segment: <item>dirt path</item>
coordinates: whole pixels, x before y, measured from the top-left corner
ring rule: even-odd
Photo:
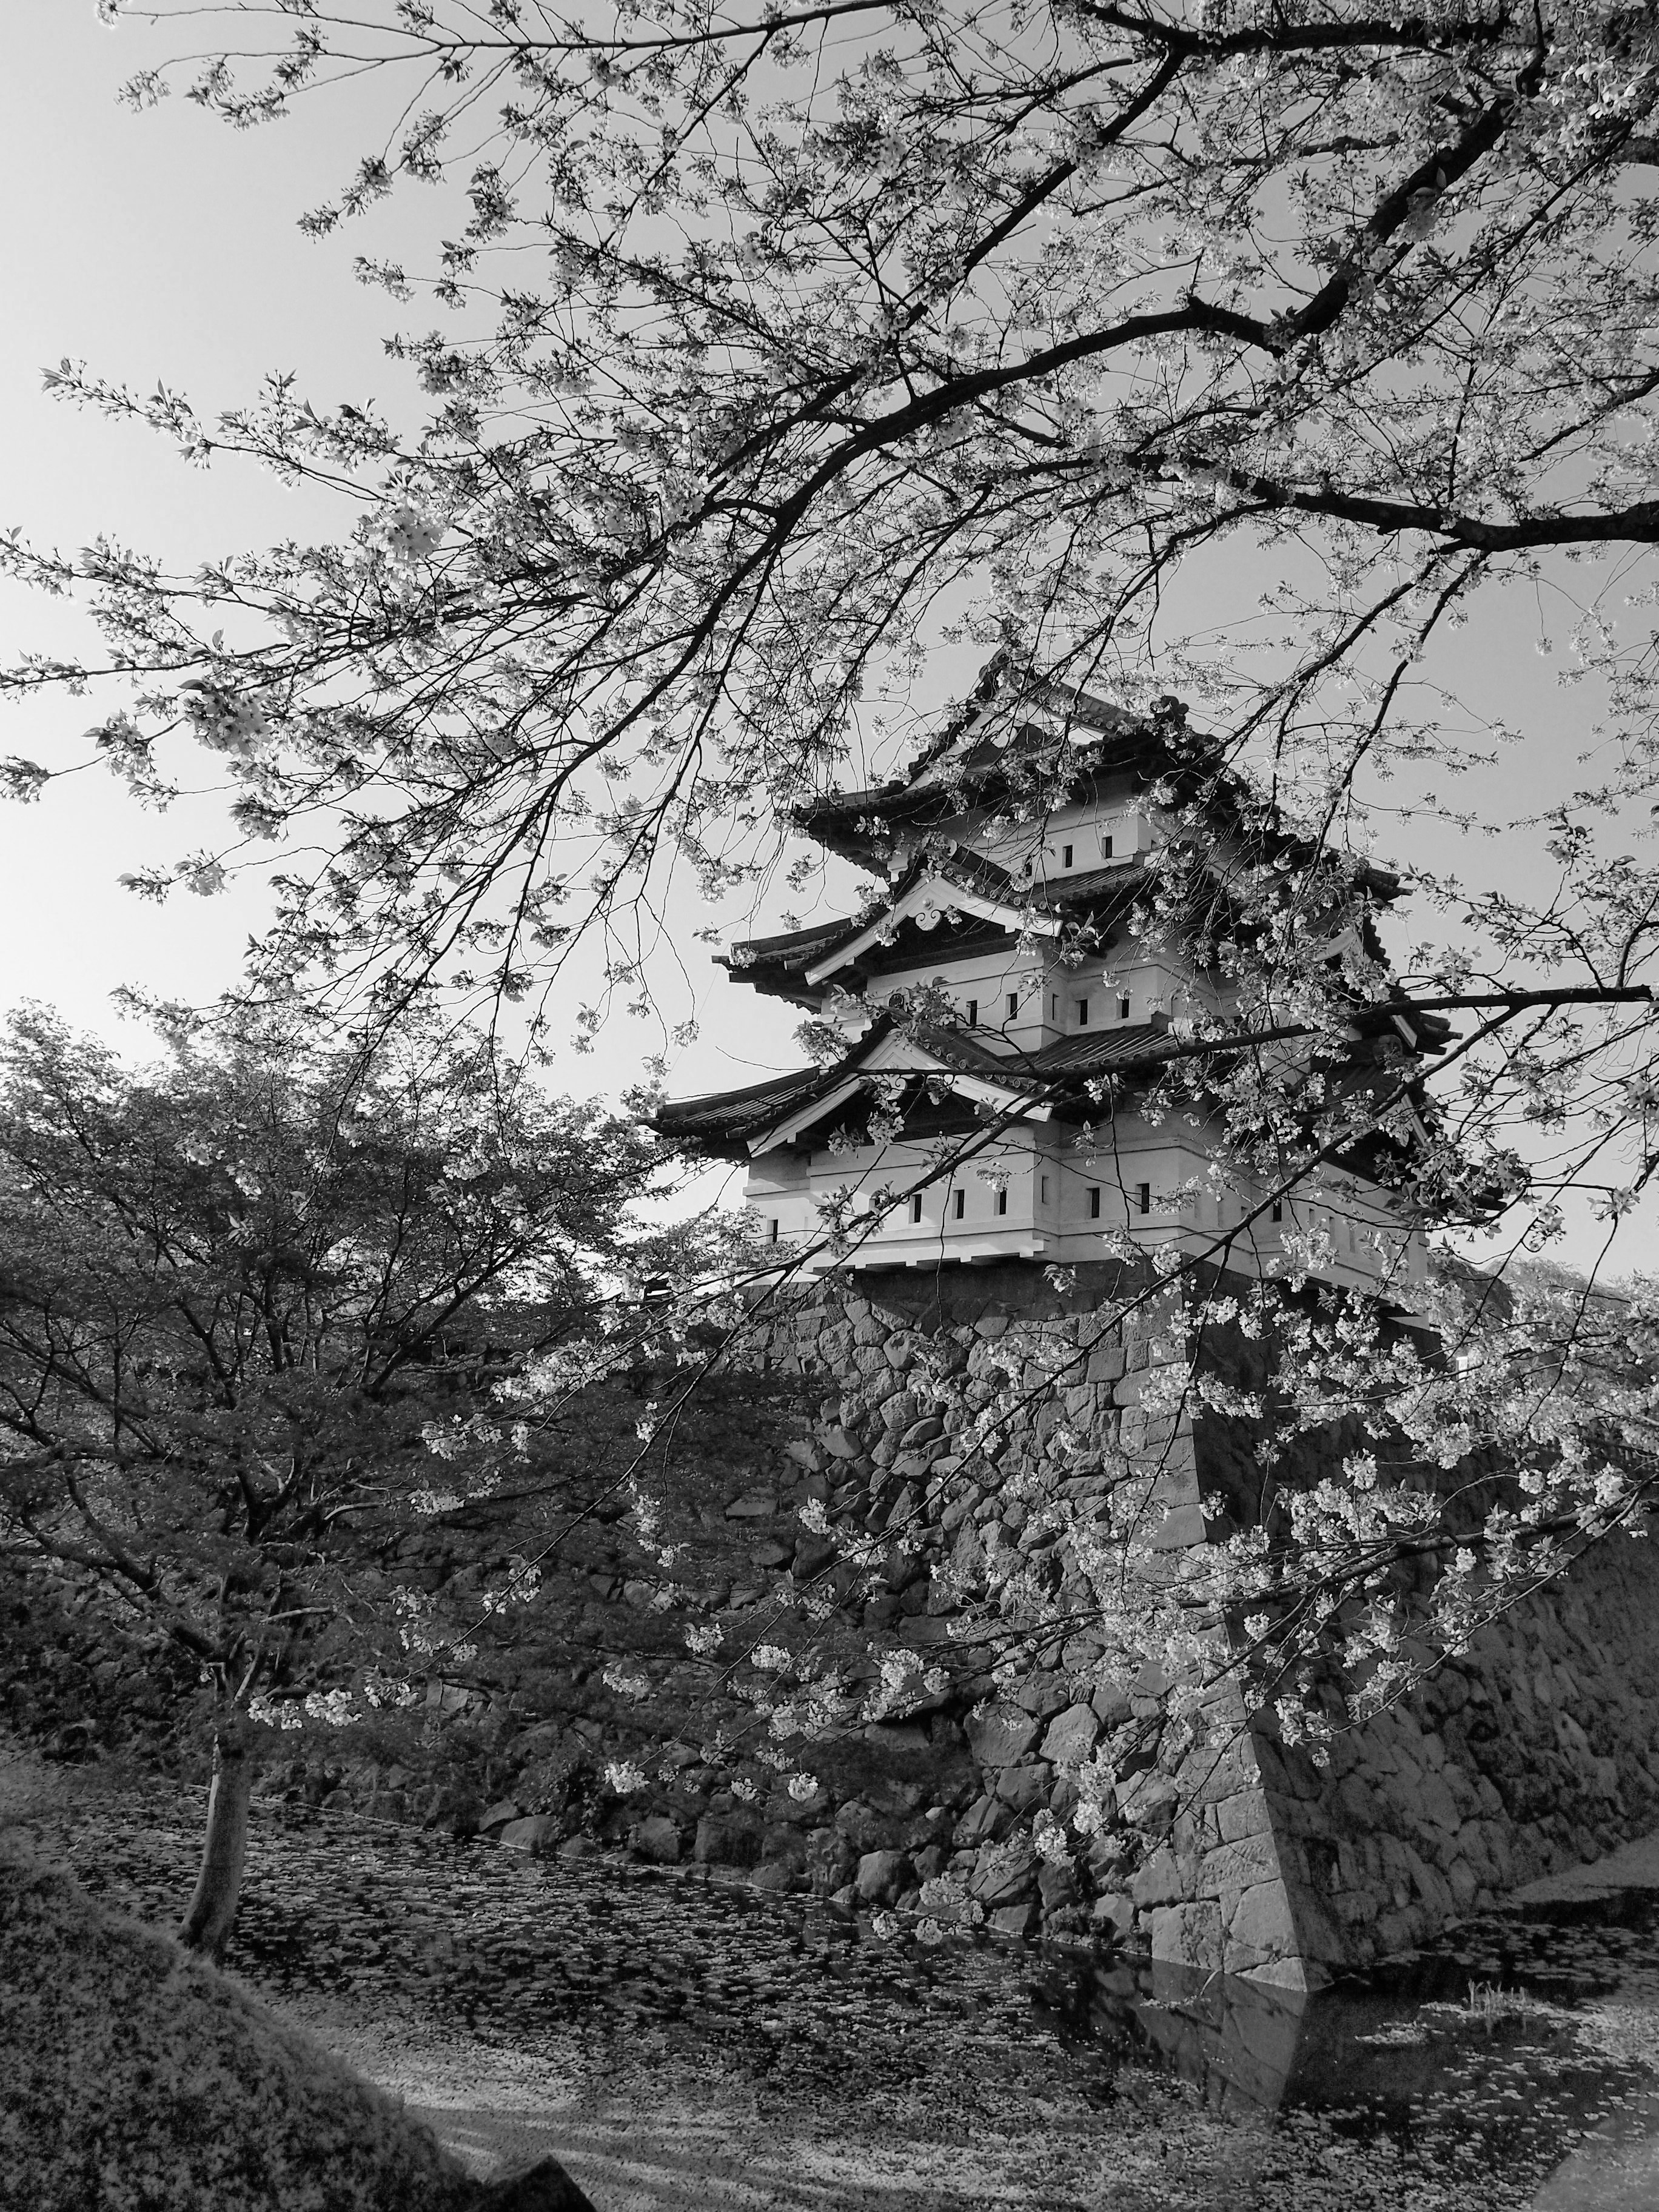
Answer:
[[[290,2008],[326,2042],[404,2100],[476,2172],[494,2173],[552,2150],[586,2189],[600,2212],[665,2212],[704,2206],[738,2212],[1013,2212],[1220,2204],[1213,2124],[1191,2112],[1157,2139],[1127,2142],[1121,2121],[1057,2107],[1031,2109],[1012,2131],[933,2114],[930,2141],[917,2124],[921,2115],[848,2114],[827,2100],[823,2110],[787,2108],[739,2083],[710,2075],[696,2081],[683,2067],[614,2072],[597,2081],[583,2065],[500,2049],[465,2037],[391,2030],[356,2007],[336,2002]]]

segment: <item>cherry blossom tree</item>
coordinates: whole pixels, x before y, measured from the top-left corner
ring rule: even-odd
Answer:
[[[242,842],[134,883],[210,891],[274,841],[282,908],[249,978],[253,998],[301,982],[392,1017],[434,987],[527,1002],[538,1037],[574,945],[598,932],[611,991],[639,995],[638,924],[680,860],[713,892],[759,878],[788,815],[864,747],[896,757],[906,718],[870,702],[922,694],[933,654],[966,641],[1048,684],[1101,692],[1139,714],[1180,694],[1215,766],[1255,792],[1259,841],[1227,883],[1237,1015],[1191,1036],[1188,1068],[1252,1176],[1267,1154],[1298,1176],[1412,1123],[1414,1197],[1428,1219],[1493,1232],[1504,1260],[1548,1244],[1580,1198],[1615,1229],[1646,1191],[1656,1163],[1650,994],[1659,875],[1639,846],[1655,779],[1655,228],[1659,34],[1643,15],[1595,0],[1373,11],[1357,5],[954,5],[886,0],[567,17],[530,0],[111,8],[162,25],[173,58],[134,79],[138,106],[181,89],[239,128],[276,120],[328,86],[355,86],[370,150],[304,217],[319,241],[347,237],[386,196],[430,189],[439,231],[426,269],[363,256],[356,268],[404,312],[403,402],[321,410],[281,378],[254,404],[209,423],[173,390],[133,395],[71,362],[52,373],[67,399],[153,425],[198,462],[244,455],[341,496],[339,537],[174,574],[112,543],[73,556],[9,543],[14,574],[88,599],[109,647],[101,663],[25,662],[9,684],[99,688],[94,748],[139,791],[164,798],[191,739],[226,767]],[[1285,1323],[1297,1379],[1272,1417],[1308,1426],[1365,1341],[1381,1428],[1410,1437],[1419,1413],[1466,1448],[1528,1436],[1545,1488],[1525,1507],[1594,1531],[1627,1494],[1600,1494],[1646,1433],[1645,1321],[1613,1330],[1632,1358],[1608,1366],[1604,1307],[1524,1275],[1510,1304],[1449,1289],[1438,1366],[1348,1319]],[[1447,696],[1445,640],[1481,604],[1547,592],[1571,607],[1569,705],[1600,718],[1583,787],[1532,800],[1563,766],[1545,740],[1502,730],[1534,865],[1501,888],[1422,880],[1433,934],[1391,960],[1366,942],[1333,960],[1328,914],[1368,864],[1378,796],[1435,811],[1480,702]],[[1311,1590],[1374,1543],[1419,1541],[1407,1486],[1352,1483],[1341,1511],[1296,1522]],[[1431,1070],[1401,1054],[1361,1086],[1309,1088],[1310,1054],[1335,1065],[1360,1009],[1462,1024]],[[1565,1428],[1521,1427],[1539,1373]],[[288,854],[321,821],[334,832],[317,868]],[[27,799],[58,769],[20,758],[10,781]]]
[[[113,9],[163,27],[178,57],[133,80],[138,104],[180,88],[239,127],[272,120],[343,80],[403,121],[305,221],[329,238],[394,191],[433,186],[456,227],[422,273],[360,260],[357,273],[435,320],[397,337],[410,405],[322,411],[280,379],[257,407],[206,424],[173,392],[135,397],[69,363],[52,374],[68,398],[152,422],[198,460],[239,452],[340,491],[355,521],[337,542],[172,575],[110,544],[71,560],[12,545],[12,565],[50,589],[90,591],[124,694],[95,732],[111,765],[151,790],[167,785],[176,732],[223,756],[252,842],[333,809],[339,836],[319,872],[288,872],[267,975],[337,959],[394,996],[438,970],[517,997],[543,989],[581,920],[635,891],[665,841],[719,885],[844,756],[866,690],[918,669],[948,609],[964,634],[1136,708],[1173,690],[1323,837],[1345,843],[1372,774],[1440,775],[1458,750],[1420,663],[1481,591],[1534,588],[1547,556],[1586,563],[1578,671],[1608,691],[1611,770],[1553,833],[1571,905],[1487,901],[1473,920],[1492,958],[1626,981],[1644,951],[1647,869],[1595,860],[1595,811],[1646,791],[1654,676],[1642,624],[1627,643],[1611,617],[1659,518],[1650,497],[1653,55],[1628,9],[1453,6],[1395,16],[1354,9],[836,6],[564,19],[543,4],[276,6]],[[1224,556],[1273,580],[1261,622],[1207,640],[1204,601]],[[247,848],[185,860],[173,877],[209,890]],[[54,663],[15,671],[17,686],[92,678]]]
[[[653,1152],[631,1127],[592,1109],[546,1100],[475,1039],[409,1036],[366,1069],[360,1052],[308,1048],[292,1034],[176,1041],[158,1066],[138,1073],[36,1011],[12,1021],[0,1081],[0,1552],[15,1570],[50,1570],[121,1629],[188,1656],[198,1677],[197,1722],[214,1741],[215,1777],[201,1875],[185,1931],[201,1948],[222,1948],[235,1912],[254,1755],[269,1732],[411,1702],[415,1681],[465,1644],[466,1620],[440,1633],[432,1600],[406,1571],[404,1539],[527,1462],[532,1438],[492,1413],[491,1387],[597,1325],[634,1265],[665,1266],[667,1246],[629,1212],[653,1176]],[[493,1575],[471,1596],[471,1624],[524,1605],[541,1577],[529,1557],[532,1504],[521,1502]],[[472,1436],[480,1425],[500,1431],[486,1467]]]

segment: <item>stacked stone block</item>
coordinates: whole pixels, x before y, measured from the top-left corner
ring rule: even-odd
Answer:
[[[836,1516],[870,1532],[899,1534],[921,1560],[944,1559],[946,1573],[866,1607],[863,1624],[945,1660],[978,1651],[981,1663],[957,1665],[954,1704],[974,1700],[964,1729],[980,1786],[957,1818],[940,1870],[957,1876],[992,1929],[1007,1935],[1090,1936],[1133,1945],[1173,1961],[1300,1984],[1300,1948],[1253,1742],[1236,1695],[1218,1692],[1221,1749],[1194,1753],[1165,1724],[1165,1678],[1150,1661],[1126,1685],[1097,1680],[1104,1644],[1085,1622],[1053,1632],[1017,1685],[994,1691],[984,1664],[1023,1613],[999,1610],[1009,1586],[1030,1576],[1060,1613],[1089,1611],[1093,1592],[1078,1571],[1069,1524],[1133,1509],[1172,1563],[1204,1534],[1192,1431],[1144,1409],[1141,1398],[1164,1316],[1149,1277],[1111,1266],[1073,1270],[1057,1284],[1036,1267],[1013,1266],[866,1280],[856,1291],[826,1289],[808,1310],[763,1320],[767,1364],[842,1382],[833,1416],[805,1443],[805,1463],[833,1477]],[[1076,1769],[1100,1752],[1113,1768],[1117,1819],[1067,1866],[1044,1863],[1029,1840],[1032,1817],[1046,1808],[1063,1820],[1077,1803]],[[975,1413],[1009,1385],[1028,1395],[1020,1418],[987,1449],[961,1441]],[[1139,1290],[1146,1302],[1109,1325],[1102,1315]],[[878,1870],[862,1863],[854,1895],[867,1902]],[[1121,1453],[1144,1470],[1125,1488]],[[929,1385],[950,1379],[930,1410]]]
[[[1400,1709],[1339,1736],[1323,1769],[1233,1705],[1216,1714],[1225,1749],[1186,1759],[1164,1741],[1157,1670],[1121,1692],[1078,1689],[1101,1647],[1077,1633],[967,1729],[984,1786],[958,1820],[954,1862],[999,1925],[1017,1932],[1091,1927],[1174,1961],[1293,1985],[1407,1949],[1534,1876],[1590,1858],[1659,1820],[1659,1553],[1645,1534],[1605,1542],[1430,1675]],[[1062,1420],[1146,1462],[1162,1542],[1173,1555],[1205,1539],[1200,1497],[1251,1484],[1237,1437],[1216,1423],[1173,1431],[1139,1407],[1158,1323],[1153,1315],[1103,1332],[1098,1309],[1126,1288],[1118,1270],[1079,1270],[1070,1290],[1055,1290],[1036,1267],[907,1279],[886,1276],[793,1322],[786,1360],[846,1363],[845,1416],[830,1441],[842,1472],[866,1484],[879,1527],[882,1504],[921,1541],[951,1537],[952,1565],[995,1594],[999,1563],[1042,1546],[1046,1504],[1102,1494],[1103,1481],[1066,1476],[1044,1459],[1044,1440]],[[910,1391],[873,1445],[860,1423],[886,1398],[879,1362],[907,1371],[927,1361],[965,1374],[969,1409],[976,1376],[1008,1358],[1011,1340],[1021,1354],[1021,1380],[1041,1391],[1045,1368],[1063,1370],[993,1468],[952,1453],[948,1411],[939,1429],[911,1424],[921,1401]],[[1091,1844],[1076,1881],[1050,1880],[1012,1836],[1039,1806],[1069,1809],[1066,1772],[1103,1741],[1121,1764],[1120,1830]],[[1056,1546],[1054,1594],[1071,1591],[1064,1541]]]
[[[1650,1537],[1619,1534],[1589,1549],[1566,1575],[1475,1635],[1468,1651],[1443,1662],[1407,1705],[1337,1740],[1326,1771],[1276,1746],[1267,1748],[1267,1798],[1289,1879],[1304,1894],[1298,1920],[1305,1948],[1328,1963],[1362,1964],[1410,1948],[1455,1919],[1492,1905],[1509,1889],[1589,1860],[1659,1825],[1659,1554]]]
[[[1167,1721],[1164,1677],[1150,1661],[1127,1681],[1098,1681],[1103,1644],[1086,1620],[1048,1633],[1010,1681],[992,1668],[1037,1591],[1064,1612],[1089,1607],[1073,1534],[1127,1496],[1175,1572],[1205,1534],[1200,1497],[1250,1489],[1249,1441],[1216,1424],[1170,1423],[1142,1403],[1160,1318],[1149,1306],[1108,1326],[1102,1315],[1138,1285],[1127,1271],[1103,1265],[1054,1282],[1037,1267],[1011,1265],[836,1280],[757,1311],[747,1353],[773,1404],[728,1468],[698,1468],[705,1491],[680,1502],[726,1548],[672,1606],[621,1540],[549,1598],[602,1647],[635,1623],[651,1693],[629,1708],[559,1675],[563,1711],[505,1736],[498,1771],[509,1788],[483,1824],[510,1848],[580,1850],[597,1836],[659,1860],[726,1868],[765,1888],[831,1897],[846,1908],[979,1919],[1000,1935],[1112,1941],[1176,1964],[1296,1987],[1413,1945],[1522,1881],[1595,1854],[1659,1819],[1659,1562],[1648,1540],[1606,1544],[1436,1672],[1402,1709],[1339,1738],[1327,1768],[1285,1748],[1223,1687],[1201,1752]],[[790,1747],[820,1786],[803,1801],[755,1753],[753,1687],[683,1663],[684,1616],[719,1620],[739,1644],[810,1593],[832,1595],[830,1615],[787,1639],[842,1658],[868,1685],[867,1640],[910,1651],[944,1678],[902,1717]],[[1045,1863],[1030,1840],[1036,1814],[1070,1815],[1079,1764],[1100,1755],[1112,1768],[1116,1818],[1065,1864]],[[568,1784],[631,1742],[651,1782],[624,1805]],[[968,1433],[977,1412],[1014,1389],[1029,1394],[1019,1417],[986,1451]],[[862,1572],[800,1519],[814,1505],[869,1556]],[[437,1798],[379,1778],[382,1807],[431,1817]]]

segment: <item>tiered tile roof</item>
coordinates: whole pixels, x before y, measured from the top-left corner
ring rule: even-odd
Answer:
[[[1006,700],[1011,671],[994,662],[969,706],[912,762],[906,775],[878,787],[828,794],[797,811],[797,825],[830,849],[890,878],[880,902],[863,913],[735,944],[724,961],[737,981],[819,1012],[837,984],[856,990],[883,972],[935,963],[941,969],[988,945],[1086,925],[1092,949],[1109,952],[1158,883],[1155,854],[1136,853],[1073,874],[1023,878],[963,842],[947,842],[943,825],[979,809],[1016,808],[1036,793],[1049,809],[1124,783],[1177,801],[1199,794],[1219,839],[1247,825],[1251,850],[1270,856],[1308,850],[1249,811],[1245,786],[1223,765],[1216,745],[1189,731],[1178,702],[1161,701],[1144,717],[1049,684],[1026,682]],[[738,1090],[674,1103],[659,1110],[653,1124],[670,1140],[734,1158],[748,1156],[821,1098],[828,1110],[862,1072],[937,1078],[951,1073],[1059,1115],[1087,1120],[1097,1110],[1102,1076],[1152,1079],[1181,1050],[1164,1018],[1102,1027],[1022,1052],[995,1030],[912,1026],[907,1033],[914,1067],[907,1070],[884,1012],[832,1066],[801,1068]],[[1420,1016],[1401,1036],[1411,1049],[1438,1050],[1446,1026]],[[1356,1009],[1355,1040],[1397,1028],[1386,1008]],[[1397,877],[1368,867],[1359,879],[1370,896],[1385,903],[1399,893]],[[1204,888],[1212,909],[1228,903],[1224,884]]]

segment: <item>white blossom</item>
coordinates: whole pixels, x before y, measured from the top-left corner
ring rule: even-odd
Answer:
[[[421,514],[414,507],[404,503],[388,512],[380,526],[383,542],[393,559],[412,567],[428,562],[436,551],[443,534],[441,527]]]

